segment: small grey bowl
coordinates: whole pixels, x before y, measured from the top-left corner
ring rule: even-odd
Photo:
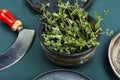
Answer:
[[[114,72],[120,80],[120,33],[119,33],[115,35],[112,39],[109,46],[108,52],[108,56],[110,64]]]

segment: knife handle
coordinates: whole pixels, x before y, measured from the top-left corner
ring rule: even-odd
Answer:
[[[23,27],[22,26],[22,22],[19,20],[15,19],[9,11],[5,9],[0,9],[0,19],[2,22],[7,24],[7,26],[8,24],[10,28],[14,31],[18,31],[22,29]]]

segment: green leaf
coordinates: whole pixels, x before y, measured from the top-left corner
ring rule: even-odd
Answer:
[[[95,12],[95,16],[99,22],[100,21],[103,20],[101,16],[100,16],[98,12]]]
[[[88,17],[88,12],[84,12],[84,14],[82,16],[83,20],[84,19]]]
[[[62,2],[62,0],[58,0],[58,4],[61,4]]]
[[[42,2],[40,10],[43,10],[41,11],[45,10],[45,6]]]
[[[53,12],[52,15],[56,17],[60,17],[57,13]]]
[[[72,20],[67,18],[68,23],[73,24],[75,22]]]

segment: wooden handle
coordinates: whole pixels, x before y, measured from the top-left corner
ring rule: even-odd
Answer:
[[[0,12],[0,20],[8,25],[9,25],[9,26],[13,31],[17,31],[18,29],[22,24],[22,22],[14,18],[11,13],[7,10],[5,9],[1,9]]]

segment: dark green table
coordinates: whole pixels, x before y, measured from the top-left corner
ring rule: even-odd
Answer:
[[[0,71],[0,80],[31,80],[35,77],[40,73],[50,70],[54,69],[63,68],[56,65],[51,62],[42,54],[39,42],[38,31],[39,28],[41,23],[37,18],[38,13],[33,10],[29,6],[25,1],[26,0],[0,0],[0,6],[1,10],[3,8],[10,10],[14,16],[21,20],[26,28],[28,28],[36,30],[36,33],[35,38],[33,44],[31,48],[23,58],[18,62],[14,65],[2,71]],[[114,30],[114,34],[110,37],[106,37],[105,35],[101,35],[100,41],[100,45],[97,48],[97,50],[95,54],[90,61],[89,61],[85,64],[78,67],[72,68],[70,69],[72,69],[85,74],[92,78],[94,80],[118,80],[114,74],[113,73],[108,61],[107,55],[108,53],[108,48],[110,40],[116,33],[120,31],[120,15],[119,17],[120,11],[120,1],[118,0],[94,0],[92,4],[89,8],[88,10],[92,16],[94,13],[94,11],[97,11],[102,14],[102,11],[105,9],[109,9],[111,14],[104,16],[104,19],[101,25],[103,29],[103,32],[107,28]],[[17,35],[17,33],[11,31],[5,24],[1,23],[0,24],[0,53],[4,52],[6,50],[13,44],[16,39]]]

